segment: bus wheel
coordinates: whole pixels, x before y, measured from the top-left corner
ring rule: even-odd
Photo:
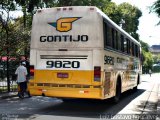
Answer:
[[[137,87],[139,83],[139,78],[140,80],[139,75],[138,76],[137,85],[133,88],[133,92],[136,92],[137,91]]]
[[[121,93],[121,82],[122,81],[118,80],[116,86],[116,93],[114,97],[113,96],[114,103],[118,103],[120,99]]]
[[[133,89],[133,92],[136,92],[137,91],[137,87],[136,85]]]

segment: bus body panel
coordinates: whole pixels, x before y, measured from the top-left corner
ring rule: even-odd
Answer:
[[[53,8],[38,10],[36,14],[34,15],[32,25],[31,45],[30,58],[30,64],[34,66],[34,74],[33,78],[29,81],[29,91],[31,95],[48,96],[52,97],[67,98],[83,98],[104,99],[109,98],[115,96],[116,90],[116,86],[118,78],[122,79],[121,80],[122,88],[121,92],[134,88],[137,84],[137,79],[139,74],[140,64],[139,58],[123,53],[118,50],[114,50],[106,47],[105,37],[107,33],[104,32],[104,19],[116,30],[120,31],[127,38],[131,39],[135,44],[140,46],[139,43],[112,21],[97,8],[90,6],[72,6],[70,7],[63,7]]]
[[[102,21],[102,17],[97,13],[97,9],[94,8],[94,10],[90,10],[90,7],[85,7],[85,9],[81,9],[81,7],[71,7],[74,9],[70,11],[68,7],[66,11],[63,11],[63,7],[60,12],[55,8],[42,9],[41,12],[38,12],[34,15],[33,20],[31,39],[32,39],[31,49],[38,48],[45,49],[49,50],[49,49],[53,50],[53,49],[76,48],[88,49],[89,48],[101,48],[103,45],[103,41],[102,41],[98,39],[103,39],[103,31],[101,28],[103,25]],[[63,28],[68,28],[68,31],[61,31],[59,30],[61,29],[63,30]],[[71,19],[75,18],[75,20]],[[90,21],[92,22],[87,22]],[[58,25],[60,24],[61,26]]]

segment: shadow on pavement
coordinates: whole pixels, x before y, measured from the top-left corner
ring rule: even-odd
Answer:
[[[73,99],[66,102],[64,102],[60,99],[45,97],[35,97],[27,98],[22,100],[17,97],[15,98],[11,98],[7,99],[0,103],[2,105],[1,107],[5,109],[6,107],[11,109],[9,112],[5,110],[0,112],[2,115],[9,114],[18,115],[18,118],[22,118],[23,119],[27,118],[31,119],[36,118],[36,115],[50,115],[61,116],[76,117],[95,118],[100,118],[101,115],[114,115],[118,113],[120,111],[134,99],[146,91],[142,89],[138,89],[137,92],[129,91],[126,92],[122,94],[121,101],[120,99],[119,103],[115,104],[112,102],[112,99],[103,100],[98,100],[78,99]],[[9,105],[12,105],[12,107],[9,107]],[[5,101],[6,103],[4,104],[3,102]],[[2,113],[5,112],[4,114]]]
[[[138,92],[133,93],[133,91],[128,91],[122,94],[122,97],[118,104],[113,103],[112,99],[105,100],[101,101],[102,100],[96,100],[80,99],[76,99],[68,100],[65,102],[63,102],[60,104],[55,105],[51,106],[45,107],[39,110],[39,112],[42,111],[46,111],[45,115],[49,115],[64,116],[81,117],[96,118],[100,118],[101,115],[114,115],[118,113],[120,111],[134,99],[143,93],[145,90],[140,89],[136,91]]]

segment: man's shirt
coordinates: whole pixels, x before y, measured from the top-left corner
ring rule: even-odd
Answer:
[[[26,75],[28,74],[27,71],[26,67],[22,66],[19,66],[16,71],[15,74],[19,75],[17,77],[17,81],[18,83],[23,82],[27,81],[26,80]]]

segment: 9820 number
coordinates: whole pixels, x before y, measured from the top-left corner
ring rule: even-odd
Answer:
[[[46,66],[47,64],[46,68],[79,68],[80,66],[80,62],[78,61],[46,61]]]

